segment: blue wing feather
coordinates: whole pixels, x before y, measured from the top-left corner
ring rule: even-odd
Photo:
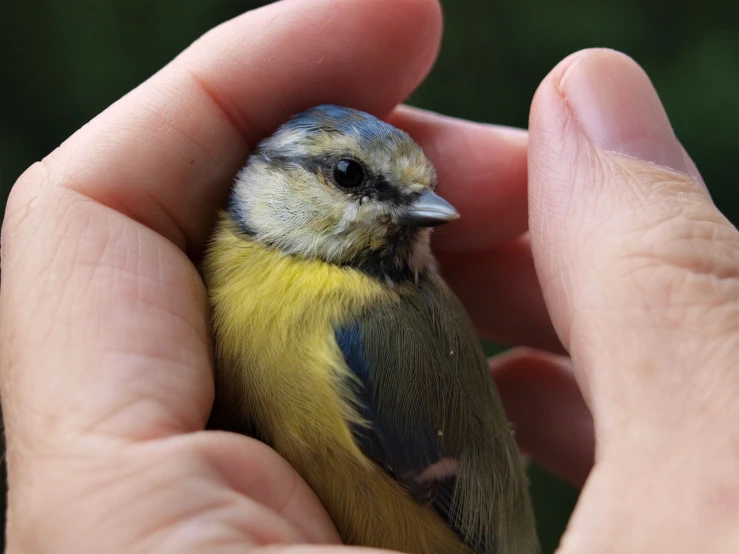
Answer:
[[[338,345],[344,356],[345,361],[357,379],[354,389],[355,395],[358,401],[358,410],[361,417],[372,425],[372,422],[377,420],[375,403],[373,399],[369,363],[365,355],[359,325],[354,323],[336,331],[335,335]],[[386,448],[383,444],[382,435],[375,428],[358,425],[353,425],[352,431],[355,439],[360,447],[366,455],[384,465],[382,461],[386,458],[385,453]]]

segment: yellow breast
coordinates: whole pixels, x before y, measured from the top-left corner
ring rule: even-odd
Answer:
[[[288,442],[298,437],[315,437],[326,435],[349,445],[353,444],[347,421],[358,421],[358,416],[345,408],[351,404],[337,401],[337,392],[350,393],[345,385],[351,378],[334,339],[334,328],[369,303],[387,294],[381,285],[360,272],[313,260],[304,260],[237,236],[232,223],[225,219],[220,226],[208,255],[205,268],[212,305],[217,357],[221,361],[220,378],[228,382],[230,387],[239,386],[237,398],[248,401],[249,415],[263,432],[279,443],[283,434]]]
[[[300,259],[238,236],[234,224],[225,215],[221,220],[206,258],[204,269],[213,310],[213,327],[216,344],[218,397],[231,417],[259,430],[259,434],[294,466],[321,499],[345,542],[423,554],[469,552],[444,522],[430,509],[414,502],[400,485],[367,459],[354,442],[350,424],[366,424],[358,415],[351,387],[353,378],[336,343],[334,329],[374,302],[393,302],[393,294],[379,282],[358,271],[321,262]]]

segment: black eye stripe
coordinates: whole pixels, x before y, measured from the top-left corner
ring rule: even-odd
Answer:
[[[389,183],[381,174],[372,184],[372,197],[381,202],[388,201],[398,204],[402,203],[403,199],[402,195],[398,188]]]
[[[416,195],[405,194],[399,188],[388,181],[384,175],[380,174],[374,175],[368,172],[360,162],[349,157],[344,157],[337,159],[330,156],[306,156],[273,156],[263,161],[277,167],[286,168],[297,165],[312,173],[327,172],[331,179],[338,188],[350,192],[360,198],[366,196],[381,202],[390,202],[400,206],[410,203]],[[349,187],[340,184],[335,174],[336,165],[343,161],[355,163],[363,169],[363,179],[359,184]]]

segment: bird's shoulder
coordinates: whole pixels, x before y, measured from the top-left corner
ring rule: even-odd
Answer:
[[[335,328],[336,341],[353,376],[357,378],[355,387],[361,414],[370,424],[372,432],[356,431],[369,455],[383,462],[397,476],[427,469],[429,465],[448,458],[457,459],[470,445],[462,427],[472,425],[491,428],[502,422],[502,410],[496,410],[497,394],[478,339],[466,313],[460,303],[437,274],[431,273],[418,280],[395,288],[393,293],[367,305]],[[490,420],[489,414],[497,415],[497,420]]]
[[[494,393],[485,357],[473,325],[460,301],[435,272],[428,272],[415,281],[409,281],[393,287],[391,292],[364,306],[361,310],[354,312],[336,328],[337,340],[358,363],[357,352],[352,350],[361,346],[363,366],[380,381],[375,385],[380,387],[402,377],[404,381],[410,376],[413,381],[427,383],[428,387],[414,388],[416,399],[426,393],[435,395],[442,384],[449,383],[455,391],[468,393],[469,384],[482,385],[481,402],[488,393]]]

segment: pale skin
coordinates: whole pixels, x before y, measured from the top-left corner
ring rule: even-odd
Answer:
[[[435,59],[441,32],[441,12],[433,0],[292,0],[243,15],[209,32],[153,77],[102,113],[19,179],[9,201],[2,236],[0,379],[8,445],[9,507],[7,537],[9,553],[94,552],[240,553],[272,545],[284,551],[323,552],[340,542],[328,518],[307,486],[276,453],[249,438],[203,430],[214,394],[205,290],[190,258],[198,255],[232,178],[257,141],[294,112],[319,103],[343,104],[384,116],[416,138],[439,170],[440,191],[463,216],[434,237],[445,275],[469,309],[482,334],[503,343],[525,346],[490,362],[523,450],[546,467],[584,489],[559,553],[739,552],[739,233],[714,206],[696,167],[674,137],[660,101],[644,72],[626,56],[610,51],[587,50],[564,59],[543,81],[533,100],[528,133],[456,120],[398,105],[420,83]]]

